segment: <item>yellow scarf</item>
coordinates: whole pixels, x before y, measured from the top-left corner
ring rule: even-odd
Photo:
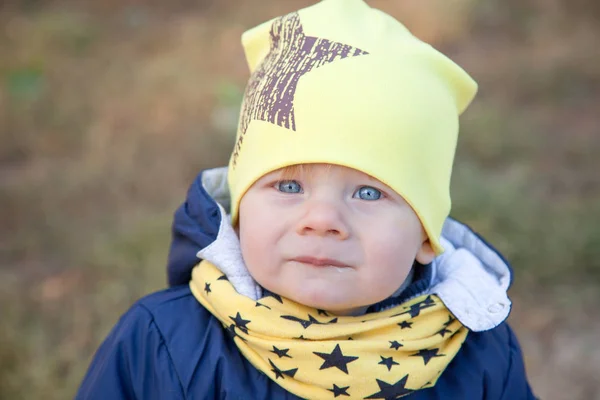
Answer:
[[[255,301],[238,293],[220,270],[203,260],[193,271],[190,286],[192,293],[201,304],[222,322],[243,355],[257,368],[286,390],[302,398],[311,399],[331,399],[339,396],[351,399],[388,399],[401,397],[420,389],[434,386],[438,378],[459,350],[469,331],[448,310],[435,295],[422,296],[388,310],[359,316],[336,316],[324,311],[308,307],[274,295]]]

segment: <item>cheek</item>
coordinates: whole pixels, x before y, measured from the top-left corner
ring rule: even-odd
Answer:
[[[239,235],[242,254],[244,261],[250,266],[258,262],[264,262],[265,249],[268,245],[269,240],[268,235],[268,230],[263,221],[256,218],[256,214],[251,214],[247,217],[243,217],[240,214],[240,224]]]
[[[367,265],[374,270],[378,271],[377,276],[385,284],[389,283],[395,285],[398,280],[403,281],[413,265],[415,258],[419,241],[418,234],[409,234],[405,231],[397,229],[397,225],[389,225],[381,224],[378,228],[376,233],[369,235],[365,248]]]
[[[268,239],[262,236],[263,230],[254,226],[242,225],[243,222],[247,223],[251,221],[243,221],[240,217],[240,240],[242,256],[247,269],[255,280],[264,287],[268,286],[268,279],[272,274],[270,273],[272,261],[269,258],[270,252],[267,251]]]
[[[257,233],[253,229],[249,229],[246,224],[241,226],[245,226],[240,228],[240,242],[242,255],[247,264],[252,264],[260,260],[260,256],[262,253],[261,244],[263,242]]]
[[[251,274],[258,279],[262,276],[267,276],[275,264],[277,239],[279,233],[271,212],[265,212],[265,207],[260,207],[252,201],[247,202],[243,202],[240,207],[239,230],[239,234],[242,256]]]

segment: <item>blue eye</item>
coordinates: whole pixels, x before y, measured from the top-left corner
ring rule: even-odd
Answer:
[[[302,188],[298,182],[294,180],[284,180],[286,181],[282,181],[278,182],[276,186],[279,191],[285,193],[300,193],[302,192]]]
[[[366,200],[371,201],[380,199],[382,195],[381,191],[375,188],[368,186],[364,186],[360,188],[354,193],[353,198],[358,198],[362,200]]]

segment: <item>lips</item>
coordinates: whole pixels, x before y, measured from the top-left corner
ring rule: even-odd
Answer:
[[[294,261],[319,267],[329,266],[340,267],[344,268],[345,267],[349,267],[348,265],[341,262],[337,260],[328,258],[319,258],[308,256],[302,256],[291,259]]]

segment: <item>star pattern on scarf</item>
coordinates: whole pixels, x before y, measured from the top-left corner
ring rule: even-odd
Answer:
[[[339,344],[336,345],[332,352],[330,353],[312,352],[316,355],[322,358],[324,362],[319,369],[321,370],[330,368],[334,367],[347,374],[348,374],[347,364],[357,360],[360,357],[352,356],[347,356],[343,354]]]
[[[459,331],[455,331],[453,334],[451,330],[447,329],[450,325],[456,321],[457,320],[451,315],[448,316],[448,321],[443,324],[443,328],[438,331],[437,334],[439,334],[443,337],[445,337],[445,334],[448,333],[452,333],[451,337],[452,337]]]
[[[439,350],[438,348],[433,348],[435,349],[422,349],[417,353],[410,356],[417,357],[423,357],[424,364],[427,365],[429,361],[433,358],[439,357],[443,357],[446,355],[444,354],[438,354]]]
[[[425,309],[435,306],[435,301],[430,297],[432,296],[428,296],[427,298],[422,301],[421,301],[410,306],[409,310],[398,314],[393,315],[396,316],[406,314],[410,314],[411,318],[414,318],[420,315],[420,312]]]
[[[393,360],[393,357],[384,357],[380,355],[381,361],[377,364],[381,365],[385,365],[388,369],[389,372],[394,365],[399,365],[399,363]]]
[[[447,327],[453,323],[453,322],[457,320],[451,315],[448,316],[448,321],[444,323],[444,326]]]
[[[235,326],[236,325],[232,324],[228,326],[227,326],[225,330],[232,339],[236,337],[237,335],[237,333],[235,331]]]
[[[406,383],[409,375],[407,374],[401,379],[395,383],[391,384],[379,379],[375,379],[379,387],[380,391],[369,396],[364,399],[378,399],[393,400],[410,393],[414,391],[410,389],[406,389]]]
[[[288,370],[282,370],[275,365],[272,361],[271,359],[267,359],[272,367],[271,371],[275,373],[276,380],[279,378],[285,379],[284,375],[293,378],[298,370],[298,368],[296,368]]]
[[[453,331],[449,330],[445,327],[441,329],[436,333],[442,336],[443,337],[445,337],[445,334],[450,333]]]
[[[312,325],[314,324],[321,325],[335,323],[337,322],[337,318],[335,318],[327,322],[321,322],[316,319],[311,315],[309,314],[307,319],[303,319],[295,316],[287,315],[282,315],[281,318],[300,323],[304,329],[306,329]]]
[[[389,341],[390,345],[390,349],[398,350],[401,347],[403,347],[403,345],[397,341],[395,340],[393,341]]]
[[[255,305],[255,307],[263,307],[268,309],[271,310],[271,307],[268,306],[261,303],[257,301]]]
[[[420,389],[423,389],[429,387],[431,384],[431,382],[429,381],[427,382],[420,387]]]
[[[235,325],[235,327],[246,334],[248,334],[248,329],[246,325],[252,321],[243,319],[239,312],[238,312],[235,317],[230,316],[229,318],[234,321]]]
[[[228,277],[224,274],[222,275],[218,278],[216,279],[218,280],[222,280],[229,281]]]
[[[295,377],[302,368],[302,379],[306,377],[319,382],[319,387],[330,392],[329,398],[352,397],[367,399],[395,399],[433,385],[440,375],[439,368],[443,369],[456,353],[452,347],[459,346],[458,340],[451,344],[446,336],[467,333],[447,309],[436,309],[423,313],[422,310],[442,304],[435,295],[422,297],[399,306],[392,314],[406,320],[399,323],[398,318],[388,322],[385,333],[390,335],[379,340],[377,348],[379,353],[362,352],[360,343],[353,343],[348,331],[341,324],[347,321],[343,318],[339,319],[324,310],[300,308],[278,295],[266,292],[262,301],[245,301],[238,306],[230,307],[220,318],[225,331],[240,349],[250,346],[261,352],[263,365],[260,370],[287,390],[297,385]],[[216,283],[220,274],[199,277],[195,291],[211,303],[224,290],[231,287],[230,283],[225,285]],[[276,323],[272,318],[278,319],[282,329],[286,332],[285,341],[274,341],[265,346],[263,336],[252,331],[256,324]],[[413,339],[399,335],[401,329],[409,329],[414,335],[423,333],[433,339],[438,333],[437,340],[449,343],[449,348],[438,344],[433,348],[414,347]],[[413,357],[421,357],[424,364],[406,362]],[[357,340],[370,339],[360,330],[356,335]],[[328,340],[322,340],[322,332],[331,332]],[[264,303],[265,297],[273,297],[281,306],[273,301]],[[294,337],[302,332],[309,337]],[[433,358],[447,357],[432,363]],[[221,297],[227,305],[229,297]],[[386,367],[387,372],[374,364]],[[292,322],[283,322],[279,318]],[[312,331],[305,330],[312,326]],[[360,376],[357,382],[357,372]],[[373,358],[379,356],[380,360]]]
[[[329,391],[333,393],[334,395],[334,397],[343,396],[350,396],[347,391],[350,387],[350,386],[343,387],[339,387],[335,384],[334,383],[332,389],[326,389]]]
[[[264,296],[265,297],[272,297],[280,303],[283,304],[283,300],[282,300],[281,296],[278,295],[274,293],[267,291],[266,292]]]
[[[285,357],[289,358],[293,358],[291,356],[287,354],[289,350],[289,348],[287,349],[279,349],[275,346],[273,344],[273,350],[271,350],[271,352],[276,354],[279,358]]]
[[[407,329],[405,328],[411,329],[413,322],[403,321],[397,324],[402,329]]]
[[[300,323],[304,329],[308,328],[309,327],[313,324],[318,324],[321,323],[317,320],[311,315],[309,315],[309,319],[308,320],[293,316],[289,315],[282,315],[281,318]]]
[[[235,330],[235,325],[233,324],[231,324],[225,328],[226,333],[229,335],[232,340],[236,338],[234,337],[237,337],[246,342],[246,339],[242,338],[244,337],[239,336]]]

